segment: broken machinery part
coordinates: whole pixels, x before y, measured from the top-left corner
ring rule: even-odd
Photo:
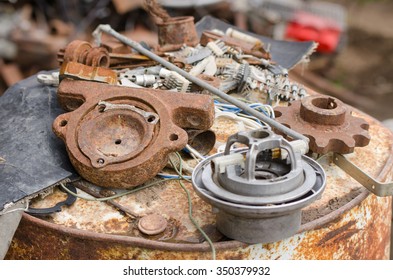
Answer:
[[[199,42],[199,38],[198,38],[194,23],[194,18],[190,16],[185,16],[183,17],[175,17],[171,18],[167,21],[157,23],[158,30],[159,50],[162,51],[167,51],[176,50],[185,45],[192,46],[196,46]]]
[[[59,103],[66,109],[70,108],[69,103],[74,111],[57,116],[53,124],[53,130],[66,144],[68,154],[72,164],[80,175],[87,180],[100,186],[122,188],[130,188],[141,184],[154,177],[167,164],[169,152],[180,150],[186,146],[188,140],[187,133],[183,128],[206,130],[210,128],[214,120],[214,104],[211,96],[168,92],[160,90],[127,88],[99,83],[64,79],[59,85],[58,94]]]
[[[65,47],[65,49],[61,49],[58,53],[58,60],[62,62],[76,62],[91,66],[98,67],[109,67],[110,60],[108,51],[102,47],[93,47],[89,42],[78,40],[74,40]]]
[[[26,212],[32,215],[39,216],[48,215],[56,212],[60,212],[61,211],[63,206],[70,206],[76,201],[76,197],[74,195],[68,194],[66,199],[63,201],[59,202],[55,205],[51,207],[45,208],[35,208],[29,207]],[[67,188],[73,192],[76,193],[76,188],[71,184],[66,184]]]
[[[268,127],[257,130],[236,133],[228,138],[225,152],[214,155],[201,162],[194,170],[192,177],[193,186],[198,195],[208,203],[212,205],[217,214],[217,227],[219,231],[228,237],[248,243],[270,243],[289,237],[296,233],[301,223],[301,209],[310,204],[320,197],[325,188],[326,178],[323,168],[315,161],[301,154],[292,143],[285,140],[282,136],[274,134]],[[249,147],[230,151],[234,143],[240,143]]]
[[[70,61],[63,63],[60,69],[59,76],[60,80],[65,79],[63,78],[82,80],[92,81],[115,85],[117,84],[117,73],[111,69],[100,67],[90,66],[76,62]]]
[[[159,50],[164,52],[178,50],[184,45],[191,46],[195,46],[199,43],[199,39],[197,33],[194,22],[194,17],[190,16],[172,17],[161,6],[156,0],[146,0],[144,3],[144,7],[147,12],[152,16],[157,26],[158,36]]]
[[[338,99],[326,96],[316,95],[306,97],[299,101],[290,102],[288,107],[275,107],[276,120],[282,124],[310,138],[309,147],[312,152],[320,154],[325,154],[329,152],[334,152],[343,154],[352,153],[355,147],[363,147],[369,144],[370,140],[370,136],[368,132],[369,124],[361,118],[352,116],[350,108]]]

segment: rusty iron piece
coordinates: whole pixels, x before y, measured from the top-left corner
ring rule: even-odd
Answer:
[[[110,84],[115,86],[117,83],[117,73],[111,69],[100,67],[94,67],[71,61],[62,64],[60,71],[60,80],[65,79],[63,78],[75,79],[92,81]]]
[[[122,69],[134,69],[142,67],[146,68],[158,65],[158,63],[154,61],[148,60],[150,61],[143,61],[131,60],[124,64],[114,64],[110,66],[113,69],[121,70]]]
[[[154,235],[164,232],[168,224],[167,220],[162,216],[158,214],[151,214],[141,218],[138,223],[138,229],[143,233],[147,235]]]
[[[306,136],[310,139],[309,147],[311,151],[320,154],[325,154],[332,151],[343,154],[352,153],[355,147],[363,147],[369,144],[370,140],[370,136],[368,132],[369,126],[368,122],[361,118],[352,116],[350,107],[339,100],[335,98],[319,95],[313,95],[304,98],[300,101],[291,102],[288,107],[276,107],[275,112],[277,121]]]
[[[196,46],[199,42],[198,36],[196,30],[194,23],[194,17],[190,16],[185,16],[183,17],[173,17],[168,19],[167,21],[157,22],[159,42],[160,48],[165,49],[165,51],[176,50],[184,44],[190,46]]]
[[[216,136],[213,130],[198,130],[188,129],[187,131],[186,129],[188,136],[188,144],[202,155],[206,155],[213,149],[216,142]]]
[[[131,68],[129,69],[140,67],[147,67],[157,63],[144,56],[137,53],[129,53],[125,54],[117,53],[109,53],[110,61],[110,67],[118,69],[119,68]]]
[[[187,203],[185,195],[179,191],[177,182],[170,181],[159,186],[144,190],[139,193],[116,200],[142,215],[158,213],[167,218],[170,228],[170,221],[175,219],[178,224],[176,238],[163,240],[141,235],[138,230],[133,231],[134,222],[127,217],[121,218],[116,217],[117,212],[104,203],[89,202],[78,199],[72,209],[68,209],[45,219],[37,218],[24,214],[5,259],[149,259],[154,260],[171,259],[210,259],[211,250],[208,244],[202,239],[190,242],[198,233],[189,221]],[[377,259],[389,259],[391,212],[391,198],[379,198],[371,194],[337,167],[327,160],[321,163],[327,174],[328,185],[322,198],[303,211],[303,219],[301,228],[297,234],[290,238],[274,243],[249,245],[236,241],[210,237],[214,242],[218,259]],[[356,149],[354,153],[348,156],[351,160],[374,177],[381,181],[391,180],[392,175],[393,159],[392,147],[393,141],[391,132],[369,116],[358,113],[370,123],[370,133],[373,137],[368,146],[362,149]],[[206,232],[214,230],[215,219],[210,207],[191,192],[193,204],[193,214]],[[236,121],[230,124],[221,120],[213,126],[220,142],[224,142],[229,130],[237,128]],[[37,202],[44,204],[52,202],[48,197]],[[186,183],[186,187],[191,191],[191,187]],[[46,205],[33,205],[40,208]]]
[[[202,80],[214,87],[219,89],[222,81],[219,77],[203,74],[199,74],[197,77]],[[192,83],[191,86],[191,91],[194,92],[199,92],[199,91],[203,94],[213,95],[212,94],[212,93],[205,89],[199,86],[194,83]]]
[[[102,39],[101,46],[107,49],[109,53],[127,54],[131,53],[131,51],[129,47],[115,39],[115,38],[110,37],[106,37]]]
[[[89,50],[93,48],[91,44],[88,42],[80,40],[74,40],[67,45],[64,50],[62,49],[60,50],[58,54],[58,58],[62,58],[64,62],[68,62],[71,61],[75,62],[84,63],[85,61],[86,56]]]
[[[130,188],[141,184],[152,178],[166,165],[169,153],[180,150],[186,146],[188,140],[187,133],[181,128],[189,128],[207,130],[214,122],[214,104],[212,98],[206,95],[184,94],[148,89],[135,89],[90,82],[64,79],[60,84],[58,92],[58,99],[63,108],[68,108],[67,103],[86,101],[75,111],[61,115],[54,120],[53,127],[54,132],[66,143],[67,149],[71,162],[79,174],[89,181],[100,186],[122,188]],[[106,101],[116,106],[110,110],[103,110],[98,105],[100,101]],[[151,116],[146,118],[142,114],[129,109],[132,105],[145,112],[149,112]],[[155,114],[159,116],[159,123],[154,123],[157,119],[150,118]]]
[[[88,51],[85,59],[85,63],[84,64],[95,67],[101,67],[108,68],[110,64],[110,60],[108,51],[104,48],[100,47],[95,47]]]
[[[110,58],[109,53],[107,49],[103,47],[94,47],[88,42],[80,40],[75,40],[70,43],[63,49],[60,49],[57,55],[58,61],[61,65],[64,62],[76,62],[90,66],[99,67],[104,67],[108,68],[110,64]]]
[[[221,35],[211,31],[204,31],[201,36],[200,43],[203,46],[207,46],[208,43],[214,41],[219,40],[223,41],[226,45],[237,48],[240,48],[245,54],[249,54],[259,58],[267,59],[271,59],[271,57],[270,53],[263,48],[262,45],[258,44],[257,45],[225,35]]]

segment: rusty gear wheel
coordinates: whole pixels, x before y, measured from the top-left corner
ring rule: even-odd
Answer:
[[[275,108],[276,119],[277,121],[306,136],[310,139],[309,147],[311,151],[320,154],[324,154],[330,152],[335,152],[344,154],[353,152],[355,147],[363,147],[369,144],[370,140],[370,136],[368,132],[369,124],[361,118],[352,116],[350,108],[338,99],[320,95],[314,95],[303,98],[301,101],[296,101],[289,104],[288,107],[279,107]]]

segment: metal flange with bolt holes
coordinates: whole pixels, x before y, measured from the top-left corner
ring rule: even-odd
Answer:
[[[127,88],[99,83],[64,79],[60,84],[57,95],[59,102],[64,109],[74,109],[74,111],[58,115],[53,124],[53,129],[56,135],[65,142],[70,160],[78,173],[87,180],[99,186],[105,187],[128,188],[137,186],[149,180],[162,170],[167,163],[169,153],[183,149],[188,144],[188,137],[186,132],[183,128],[206,130],[210,128],[214,120],[214,104],[211,97],[204,95],[172,93],[160,90]]]
[[[312,203],[320,197],[325,187],[326,177],[323,169],[317,162],[303,155],[289,142],[281,136],[274,134],[268,127],[263,129],[246,132],[240,132],[229,137],[227,143],[225,152],[214,155],[201,162],[195,169],[192,176],[193,186],[198,195],[204,200],[213,206],[214,211],[217,211],[217,227],[220,232],[230,238],[249,243],[266,243],[278,241],[294,235],[299,229],[301,222],[301,209]],[[240,143],[249,147],[231,151],[231,146],[236,143]]]

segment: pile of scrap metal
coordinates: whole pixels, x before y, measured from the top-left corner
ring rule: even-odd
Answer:
[[[248,243],[267,243],[284,239],[298,232],[301,222],[301,210],[321,197],[326,185],[325,171],[315,159],[325,154],[353,152],[355,147],[365,147],[369,142],[368,123],[362,119],[351,115],[351,109],[337,99],[309,93],[304,87],[289,80],[288,70],[273,59],[274,48],[259,38],[232,28],[202,30],[200,40],[192,17],[171,17],[156,6],[150,6],[158,27],[159,45],[155,46],[135,42],[113,30],[109,25],[99,25],[93,35],[96,45],[80,40],[73,41],[59,51],[60,72],[40,73],[36,78],[45,87],[57,88],[57,100],[64,112],[58,115],[53,122],[53,131],[63,141],[71,163],[78,174],[84,179],[65,184],[60,180],[61,189],[68,193],[68,198],[54,207],[37,209],[48,204],[45,197],[36,199],[28,210],[31,214],[48,216],[75,202],[75,198],[106,201],[137,223],[132,235],[144,238],[162,238],[158,240],[177,240],[172,218],[152,209],[132,210],[129,203],[121,203],[123,198],[159,183],[177,180],[188,195],[190,220],[215,250],[210,238],[192,217],[190,189],[182,183],[193,185],[193,190],[217,212],[216,228],[226,237]],[[217,146],[218,140],[211,126],[220,119],[229,119],[240,125],[230,136],[226,130],[224,140],[228,142],[222,147]],[[290,106],[281,107],[289,100]],[[63,196],[57,192],[55,199]]]

